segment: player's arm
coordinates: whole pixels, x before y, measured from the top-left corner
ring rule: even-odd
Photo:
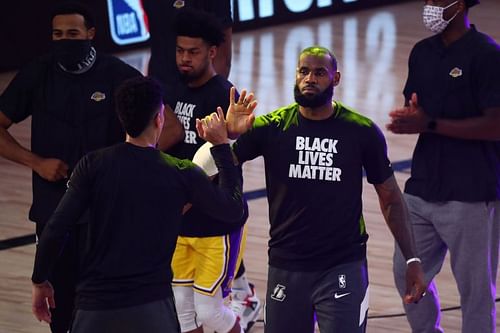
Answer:
[[[396,181],[393,174],[381,184],[375,184],[374,186],[377,193],[382,213],[388,226],[404,256],[407,260],[413,258],[417,258],[414,239],[409,222],[409,218],[408,209],[402,194]],[[426,290],[426,286],[424,282],[424,274],[419,260],[415,260],[408,264],[406,276],[407,284],[407,290],[404,299],[406,303],[418,302]]]
[[[48,280],[50,273],[58,258],[66,242],[68,232],[75,226],[87,207],[90,196],[89,183],[87,179],[86,160],[84,157],[79,163],[72,174],[68,189],[45,227],[37,247],[32,278],[32,310],[36,318],[41,321],[51,323],[51,316],[49,308],[53,308],[56,306],[54,298],[54,291]]]
[[[183,140],[184,140],[185,133],[181,123],[180,122],[170,106],[167,104],[165,104],[164,114],[165,116],[165,120],[163,129],[158,143],[158,147],[161,151],[165,151],[169,149],[176,144]]]
[[[226,128],[224,114],[219,106],[217,113],[213,113],[205,118],[196,120],[196,126],[199,136],[204,140],[209,142],[214,146],[210,148],[210,152],[213,157],[219,176],[219,184],[215,185],[200,168],[196,168],[188,170],[190,179],[190,192],[189,201],[209,215],[220,220],[231,222],[240,221],[244,213],[244,208],[242,192],[242,179],[238,168],[234,163]]]
[[[64,162],[58,159],[52,158],[43,158],[35,154],[21,145],[9,132],[8,130],[12,123],[12,122],[4,113],[0,111],[0,156],[22,165],[29,167],[43,178],[49,181],[57,181],[67,177],[68,165]]]

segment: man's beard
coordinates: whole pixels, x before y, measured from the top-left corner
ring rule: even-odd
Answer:
[[[201,68],[197,70],[191,70],[193,71],[183,73],[183,72],[179,70],[180,78],[186,84],[199,79],[205,74],[209,65],[208,63]]]
[[[295,100],[300,106],[310,108],[316,108],[331,103],[333,97],[334,89],[333,80],[332,83],[323,91],[319,93],[314,95],[310,95],[302,94],[297,84],[295,85],[294,90],[294,94]]]

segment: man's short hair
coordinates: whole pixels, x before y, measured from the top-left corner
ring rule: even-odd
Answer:
[[[177,36],[185,36],[195,38],[201,38],[211,46],[219,46],[224,40],[224,36],[223,27],[220,21],[211,13],[187,7],[179,10],[174,21],[174,30]]]
[[[138,137],[147,128],[151,121],[157,115],[162,103],[162,89],[160,84],[154,79],[150,77],[137,77],[124,81],[117,89],[115,95],[116,112],[123,127],[127,134],[134,138]]]
[[[84,23],[87,29],[94,28],[95,26],[95,19],[90,9],[83,4],[78,2],[68,1],[59,3],[56,7],[54,7],[51,13],[51,22],[55,16],[60,15],[66,15],[77,14],[81,15],[84,19]]]
[[[320,46],[312,46],[306,48],[302,50],[299,56],[299,61],[301,56],[306,55],[319,56],[319,57],[327,55],[331,58],[333,70],[337,70],[337,60],[334,54],[328,49],[324,47]]]

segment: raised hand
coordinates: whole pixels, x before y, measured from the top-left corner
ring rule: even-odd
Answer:
[[[201,119],[196,119],[196,128],[199,136],[206,141],[210,142],[214,145],[224,144],[229,142],[224,115],[222,108],[218,107],[217,109],[217,113],[213,113],[200,120]]]
[[[390,131],[397,134],[415,134],[424,132],[428,129],[427,127],[430,117],[426,115],[418,103],[418,98],[416,93],[413,93],[409,102],[409,106],[404,107],[396,109],[390,112],[389,115],[391,119],[390,123],[385,126]]]
[[[244,133],[251,128],[255,119],[255,116],[253,112],[257,105],[257,101],[253,99],[255,94],[251,93],[247,94],[247,90],[243,89],[237,101],[235,101],[236,89],[232,86],[230,93],[230,103],[227,112],[227,129],[230,139],[236,139],[240,135]]]
[[[68,172],[69,166],[63,161],[58,159],[52,158],[41,158],[38,162],[34,168],[34,171],[40,175],[40,176],[46,180],[54,182],[68,177]]]

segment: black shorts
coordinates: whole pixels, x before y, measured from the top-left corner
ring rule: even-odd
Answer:
[[[72,328],[71,333],[107,333],[111,332],[130,333],[135,333],[139,332],[146,333],[180,333],[180,327],[178,321],[173,298],[167,299],[130,307],[117,309],[96,311],[81,310],[77,310]]]
[[[366,318],[368,307],[368,277],[366,260],[363,260],[336,266],[324,271],[306,272],[296,272],[279,269],[269,266],[265,313],[265,333],[297,332],[304,333],[314,332],[314,323],[316,318],[321,332],[330,333],[342,332],[357,333],[365,333],[366,325]]]

